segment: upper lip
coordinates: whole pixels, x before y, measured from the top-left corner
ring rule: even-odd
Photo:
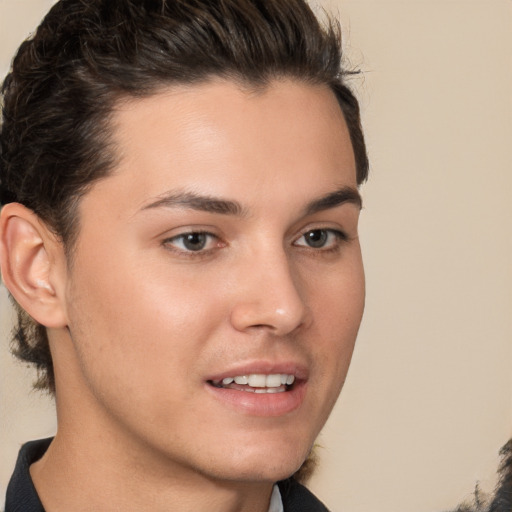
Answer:
[[[263,374],[267,375],[274,374],[281,374],[294,375],[297,380],[307,380],[309,373],[306,365],[297,362],[287,361],[276,362],[268,361],[255,361],[247,363],[238,364],[206,378],[207,381],[219,381],[225,378],[239,376],[255,374]]]

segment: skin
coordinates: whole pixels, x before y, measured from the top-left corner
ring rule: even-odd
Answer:
[[[266,511],[273,483],[292,474],[302,463],[330,413],[345,379],[364,307],[364,277],[357,229],[359,210],[354,158],[346,125],[333,93],[326,88],[285,80],[273,82],[261,92],[250,91],[228,81],[214,80],[199,85],[171,88],[144,99],[125,101],[117,106],[112,127],[118,162],[113,174],[92,186],[79,205],[80,235],[70,265],[58,241],[18,205],[2,213],[4,230],[16,241],[22,226],[30,221],[42,238],[33,266],[52,301],[51,313],[21,297],[22,305],[47,327],[56,371],[58,434],[47,453],[30,471],[46,510],[158,511],[175,510]],[[241,368],[271,370],[284,366],[300,376],[301,394],[284,413],[282,403],[262,395],[263,402],[245,402],[246,391],[230,403],[208,381],[212,376],[234,374]],[[184,245],[183,234],[206,231],[204,248],[193,252]],[[211,212],[197,196],[229,201],[227,212]],[[340,190],[350,199],[318,204],[320,199]],[[308,245],[306,235],[327,238],[321,248]]]

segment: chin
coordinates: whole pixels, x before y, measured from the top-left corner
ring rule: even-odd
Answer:
[[[279,450],[273,447],[268,450],[261,450],[261,444],[257,453],[241,450],[230,458],[228,465],[225,469],[224,474],[226,479],[248,482],[275,482],[287,479],[299,470],[310,453],[310,448],[298,448],[295,446],[291,446],[282,445]]]
[[[245,436],[232,436],[230,446],[231,450],[227,459],[226,469],[233,473],[234,478],[246,481],[262,481],[275,482],[287,479],[307,465],[306,474],[310,474],[315,465],[313,446],[318,434],[318,426],[307,425],[303,422],[302,428],[295,421],[292,429],[289,425],[282,425],[280,429],[255,432]],[[238,439],[238,443],[233,442],[233,439]]]

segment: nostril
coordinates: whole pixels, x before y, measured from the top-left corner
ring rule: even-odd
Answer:
[[[307,306],[297,297],[298,300],[288,308],[284,307],[275,307],[265,301],[252,303],[246,302],[239,303],[232,308],[231,313],[231,323],[236,330],[243,331],[258,331],[266,329],[276,335],[286,335],[309,323],[308,319],[310,315]]]

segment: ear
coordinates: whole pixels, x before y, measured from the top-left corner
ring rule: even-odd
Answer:
[[[31,210],[18,203],[10,203],[3,206],[0,215],[0,266],[4,283],[20,306],[35,320],[46,327],[57,328],[67,325],[63,292],[65,288],[66,264],[64,249],[61,242]]]

